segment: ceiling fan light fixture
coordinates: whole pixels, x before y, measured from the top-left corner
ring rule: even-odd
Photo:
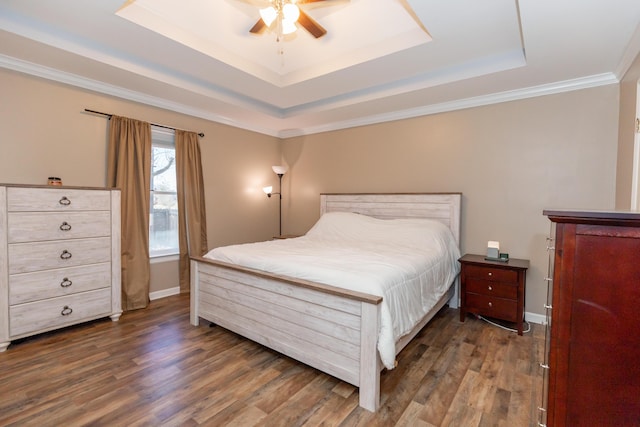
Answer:
[[[265,24],[269,27],[277,17],[278,16],[278,12],[276,10],[273,6],[269,6],[268,8],[264,8],[259,10],[260,15]]]
[[[313,37],[318,38],[324,36],[327,32],[321,25],[316,22],[301,9],[297,3],[303,4],[306,3],[323,2],[328,0],[261,0],[262,3],[269,6],[258,10],[260,18],[249,31],[251,34],[261,34],[267,29],[276,34],[276,41],[281,41],[283,36],[296,32],[299,26],[309,32]],[[249,2],[258,0],[242,0]]]
[[[283,19],[285,21],[290,21],[294,23],[297,21],[300,15],[300,11],[298,7],[295,5],[291,3],[287,3],[282,7]]]
[[[296,31],[297,28],[294,21],[286,19],[282,19],[282,34],[285,35],[290,34]]]

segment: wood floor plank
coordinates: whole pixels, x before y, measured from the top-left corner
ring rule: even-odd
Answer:
[[[398,368],[381,372],[381,409],[375,414],[359,408],[357,388],[216,326],[211,327],[205,322],[197,328],[189,324],[189,296],[181,295],[153,301],[147,309],[124,313],[119,322],[102,319],[13,342],[0,357],[0,425],[41,426],[55,425],[78,426],[258,426],[271,425],[294,426],[493,426],[523,427],[536,425],[541,389],[541,373],[538,365],[544,350],[544,335],[542,326],[533,325],[532,332],[520,337],[470,316],[461,324],[457,310],[444,308],[398,356]]]

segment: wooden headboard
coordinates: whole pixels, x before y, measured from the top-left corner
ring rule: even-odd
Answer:
[[[459,246],[460,242],[460,235],[461,205],[462,193],[362,193],[358,194],[336,193],[326,193],[320,195],[320,211],[321,215],[327,212],[352,212],[383,219],[410,218],[427,218],[440,221],[450,228]]]

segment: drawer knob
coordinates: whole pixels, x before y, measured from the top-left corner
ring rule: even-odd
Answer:
[[[69,251],[65,250],[64,249],[60,256],[60,258],[66,260],[71,258],[72,256],[72,255]]]
[[[70,205],[71,203],[71,201],[65,196],[64,196],[59,200],[59,204],[66,206]]]
[[[489,302],[488,305],[490,307],[492,307],[492,302]]]
[[[67,231],[71,230],[72,226],[66,222],[64,222],[60,225],[59,229],[63,231]]]
[[[72,285],[72,281],[65,277],[60,284],[60,286],[64,288],[68,287]]]
[[[492,272],[488,272],[488,276],[492,276]]]
[[[490,285],[488,285],[488,290],[491,291],[492,291],[492,286]]]
[[[61,315],[66,316],[70,315],[73,311],[69,306],[64,306],[61,312]]]

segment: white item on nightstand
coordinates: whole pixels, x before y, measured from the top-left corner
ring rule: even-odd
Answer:
[[[491,258],[495,259],[499,258],[500,254],[500,246],[498,241],[488,241],[487,250],[487,258]]]

